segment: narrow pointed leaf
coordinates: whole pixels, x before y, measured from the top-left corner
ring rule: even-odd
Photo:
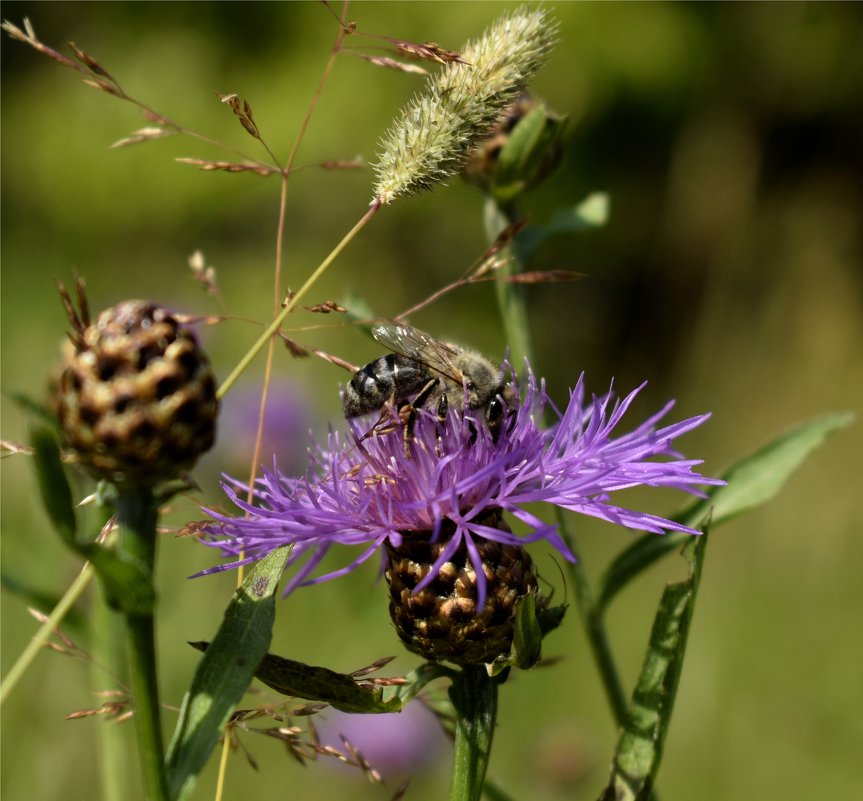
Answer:
[[[293,697],[322,702],[342,711],[352,713],[383,713],[400,711],[430,680],[450,674],[449,670],[433,664],[425,664],[405,678],[405,684],[390,686],[377,685],[372,681],[333,671],[328,668],[310,665],[267,653],[255,673],[257,678],[278,692]]]
[[[34,418],[34,420],[51,429],[57,429],[58,425],[58,421],[55,413],[50,410],[45,404],[23,393],[14,392],[10,394],[11,400],[24,412]]]
[[[518,235],[517,240],[519,252],[526,261],[547,240],[558,235],[579,232],[605,226],[610,216],[610,203],[609,194],[602,192],[593,192],[580,202],[572,206],[559,209],[546,224],[531,224]]]
[[[690,574],[686,580],[668,585],[663,594],[654,622],[644,663],[633,694],[628,717],[619,738],[608,784],[600,797],[600,801],[648,801],[661,760],[665,740],[669,727],[683,662],[708,537],[706,531],[700,538],[693,538],[684,546],[683,553],[689,562]]]
[[[53,433],[46,427],[40,426],[34,428],[31,434],[31,443],[35,450],[34,460],[42,503],[54,527],[67,545],[76,548],[77,525],[72,494],[60,457],[60,451]]]
[[[50,613],[61,601],[61,596],[53,593],[41,590],[29,581],[27,577],[17,573],[13,574],[8,571],[1,571],[0,576],[0,586],[9,593],[18,597],[28,606],[46,614]],[[63,626],[65,630],[77,635],[84,631],[85,619],[74,607],[68,611],[63,618]]]
[[[536,594],[530,594],[523,597],[517,604],[513,632],[513,639],[509,653],[498,657],[488,666],[489,675],[493,677],[500,676],[513,667],[526,670],[531,668],[540,660],[543,637],[560,625],[566,612],[567,606],[563,605],[557,607],[536,609]]]
[[[529,593],[518,602],[516,610],[516,619],[514,624],[512,650],[513,664],[522,669],[530,669],[540,658],[542,642],[542,633],[537,619],[536,602],[536,593]]]
[[[854,415],[849,413],[836,413],[804,423],[781,435],[760,450],[733,466],[722,477],[728,483],[724,486],[712,488],[705,499],[700,499],[675,517],[676,521],[696,528],[712,509],[711,521],[712,528],[772,499],[806,458],[832,434],[850,425],[854,420]],[[684,543],[691,535],[676,532],[661,536],[648,534],[640,538],[613,560],[600,581],[597,606],[602,611],[617,593],[633,578],[655,562]]]
[[[275,613],[274,595],[291,549],[286,546],[272,552],[253,567],[227,607],[223,621],[214,639],[203,655],[189,689],[184,698],[176,728],[167,755],[168,779],[171,799],[183,799],[189,796],[236,703],[240,700],[270,644]]]
[[[156,595],[152,582],[138,562],[98,544],[79,544],[76,549],[92,565],[95,570],[108,603],[112,608],[126,614],[139,615],[151,614],[155,605]]]
[[[396,711],[391,709],[381,709],[383,702],[382,687],[374,686],[370,681],[358,681],[349,675],[336,672],[324,667],[313,666],[267,653],[255,673],[256,677],[279,693],[307,700],[320,701],[346,712],[362,713],[380,711]]]
[[[38,427],[33,430],[31,441],[35,449],[34,460],[42,501],[51,521],[65,544],[93,565],[110,605],[129,614],[148,614],[155,603],[155,592],[151,582],[143,569],[135,562],[96,542],[81,542],[78,538],[78,530],[71,489],[61,462],[59,449],[53,433],[46,427]]]

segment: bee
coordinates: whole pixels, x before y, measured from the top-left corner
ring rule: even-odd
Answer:
[[[466,409],[481,410],[492,437],[496,439],[507,412],[514,403],[513,388],[505,382],[503,371],[478,352],[441,342],[424,332],[407,325],[390,323],[373,326],[372,331],[374,338],[392,352],[365,365],[353,375],[343,394],[343,412],[347,419],[383,409],[387,401],[398,405],[400,418],[404,423],[405,452],[409,457],[409,445],[412,440],[417,409],[425,407],[435,408],[439,422],[444,421],[450,408],[462,412]]]

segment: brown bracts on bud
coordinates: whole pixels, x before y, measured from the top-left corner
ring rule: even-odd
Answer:
[[[401,547],[387,546],[388,563],[385,574],[390,590],[390,614],[400,637],[409,650],[431,660],[444,660],[463,665],[477,665],[489,663],[510,652],[516,606],[520,599],[538,588],[531,558],[523,548],[486,539],[475,540],[486,580],[487,600],[479,610],[476,572],[465,546],[461,545],[428,586],[416,592],[415,587],[430,574],[433,565],[448,543],[455,526],[446,520],[436,542],[431,542],[432,532],[405,531]],[[509,532],[499,510],[488,513],[482,524]]]
[[[74,329],[70,337],[73,347],[65,354],[57,401],[58,416],[68,446],[75,451],[81,463],[97,476],[119,484],[155,484],[191,467],[199,456],[213,446],[218,405],[215,382],[208,360],[191,330],[183,326],[168,310],[147,301],[127,300],[102,312],[92,324],[84,305],[80,316],[76,314],[64,290],[60,289]]]

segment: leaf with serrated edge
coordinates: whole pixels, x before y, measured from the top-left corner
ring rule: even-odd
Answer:
[[[223,621],[214,639],[201,659],[191,684],[184,698],[179,717],[167,756],[168,779],[171,798],[180,800],[187,798],[230,716],[234,706],[243,695],[270,643],[275,615],[274,595],[292,546],[285,546],[275,550],[255,564],[227,607]]]
[[[689,563],[690,573],[686,580],[667,585],[657,610],[644,663],[633,694],[628,717],[620,734],[607,787],[600,797],[600,801],[648,801],[661,760],[663,748],[669,726],[683,662],[708,537],[706,530],[701,537],[693,538],[684,546],[683,553]]]
[[[813,450],[820,445],[832,434],[851,424],[855,419],[852,413],[836,413],[804,423],[781,435],[760,450],[736,464],[721,477],[728,483],[724,486],[712,488],[705,499],[698,500],[672,519],[696,528],[712,508],[712,526],[714,527],[772,499]],[[597,605],[598,610],[604,609],[615,595],[632,579],[663,556],[677,548],[692,535],[675,532],[662,536],[648,534],[640,538],[616,557],[607,569],[600,582]]]

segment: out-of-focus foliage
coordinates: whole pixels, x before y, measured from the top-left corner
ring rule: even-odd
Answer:
[[[582,369],[597,392],[613,377],[623,391],[648,378],[644,413],[677,396],[682,416],[712,409],[715,418],[684,444],[713,474],[803,418],[860,405],[863,389],[863,252],[860,222],[863,217],[863,16],[856,4],[549,4],[560,21],[560,42],[534,87],[552,109],[569,118],[562,170],[527,199],[528,211],[541,222],[595,190],[611,194],[611,217],[606,227],[546,240],[535,254],[535,269],[571,268],[589,274],[577,283],[526,288],[541,373],[561,400]],[[79,270],[87,279],[94,310],[128,297],[146,297],[191,314],[233,314],[239,319],[200,330],[218,374],[224,376],[262,329],[246,321],[270,318],[278,185],[276,179],[196,170],[173,159],[233,157],[188,137],[171,137],[115,150],[107,147],[147,123],[134,108],[80,84],[75,74],[6,38],[2,45],[2,289],[3,437],[24,442],[27,422],[5,394],[44,392],[66,323],[52,283]],[[821,449],[771,506],[714,531],[659,783],[663,798],[848,797],[857,789],[863,647],[848,626],[863,615],[858,491],[863,459],[858,424]],[[263,157],[214,90],[248,99],[263,136],[282,159],[288,154],[336,33],[332,16],[318,3],[3,3],[3,16],[17,23],[29,15],[41,39],[59,48],[69,39],[98,58],[129,94],[196,130]],[[572,615],[549,644],[567,663],[523,676],[504,692],[489,775],[516,798],[596,797],[617,737]],[[391,317],[460,275],[484,249],[480,194],[455,180],[429,195],[400,201],[380,214],[331,269],[310,303],[356,295]],[[62,721],[64,713],[95,705],[84,664],[46,651],[4,707],[3,796],[10,798],[97,798],[97,720]],[[370,569],[279,602],[273,652],[345,672],[401,650],[388,622],[385,596]],[[336,63],[299,154],[299,164],[356,157],[374,162],[379,136],[420,84],[417,76],[378,68],[345,53]],[[178,705],[199,657],[185,642],[211,638],[234,588],[232,574],[185,580],[215,559],[212,550],[166,534],[159,582],[161,669],[165,699]],[[284,287],[297,286],[363,212],[371,197],[372,171],[324,171],[309,167],[289,182]],[[67,586],[79,565],[52,535],[24,455],[3,461],[3,571],[44,592]],[[361,776],[320,763],[301,769],[270,739],[244,734],[260,772],[235,759],[230,766],[228,798],[269,798],[279,786],[308,799],[350,791],[356,798],[389,798]],[[349,10],[361,30],[455,49],[503,10],[502,3],[356,3]],[[412,320],[425,329],[500,356],[505,348],[490,286],[476,285],[448,295]],[[669,558],[616,601],[610,631],[629,688],[635,680],[661,585],[684,574],[683,562]],[[285,407],[307,396],[317,430],[339,415],[338,385],[348,374],[320,360],[298,360],[279,350],[274,372],[300,392],[272,401]],[[294,324],[334,326],[295,338],[359,364],[378,354],[371,340],[339,325],[340,316],[303,313]],[[35,628],[20,599],[4,590],[2,667],[5,672]],[[631,540],[598,522],[579,531],[586,565],[593,575]],[[224,429],[219,447],[196,472],[205,499],[220,504],[216,475],[238,450]],[[186,260],[198,248],[216,268],[222,303],[194,282]],[[445,779],[416,778],[408,798],[440,798]],[[192,502],[178,499],[164,524],[176,527],[200,514]],[[543,576],[565,594],[554,562],[537,552]],[[213,764],[203,773],[196,798],[212,797]],[[307,440],[299,438],[279,455],[287,463],[303,453]],[[250,385],[261,379],[262,359],[246,374]],[[400,655],[393,672],[416,666]]]

